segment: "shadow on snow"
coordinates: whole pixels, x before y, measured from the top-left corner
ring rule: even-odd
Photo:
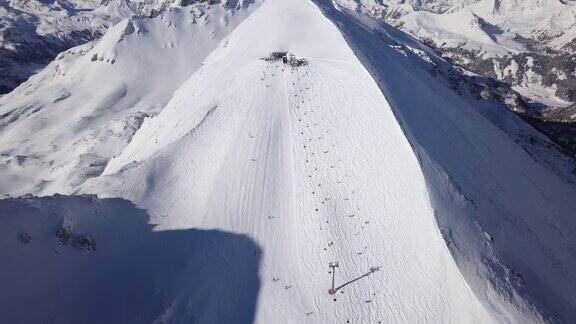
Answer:
[[[94,196],[56,196],[51,197],[10,199],[0,200],[0,287],[0,312],[5,323],[150,323],[154,321],[164,322],[225,323],[253,323],[260,282],[258,271],[262,251],[253,241],[245,236],[220,231],[191,229],[155,231],[146,211],[123,199],[100,199]],[[71,229],[72,235],[65,245],[56,233],[62,227]],[[83,237],[90,237],[94,242],[91,250],[80,244]]]

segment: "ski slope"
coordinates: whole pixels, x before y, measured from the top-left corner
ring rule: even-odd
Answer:
[[[10,195],[68,193],[88,178],[101,174],[108,160],[122,151],[146,117],[157,114],[171,98],[175,90],[199,68],[202,62],[219,43],[228,34],[259,5],[258,1],[250,5],[227,11],[222,5],[197,4],[184,8],[172,8],[153,18],[128,18],[111,28],[102,39],[74,48],[59,55],[49,66],[13,91],[0,98],[0,193]]]
[[[569,322],[575,318],[574,293],[576,266],[573,213],[576,195],[573,186],[537,162],[488,117],[487,110],[495,107],[458,94],[426,71],[425,61],[406,52],[421,45],[402,33],[334,5],[331,1],[266,0],[246,16],[209,51],[174,91],[166,90],[161,94],[171,97],[155,116],[144,117],[141,125],[107,162],[102,174],[70,186],[65,178],[51,189],[78,195],[0,200],[3,238],[28,230],[33,236],[27,246],[7,240],[1,246],[19,245],[0,251],[0,257],[13,265],[3,272],[7,289],[0,293],[0,311],[8,313],[12,323],[48,319],[62,323],[88,322],[309,323],[412,323]],[[71,225],[77,232],[93,235],[98,248],[87,253],[76,238],[73,249],[60,246],[50,229]],[[275,50],[288,50],[308,63],[297,68],[260,59]],[[336,295],[328,295],[332,276],[327,263],[337,261]],[[500,122],[525,127],[511,115],[502,115]],[[42,264],[51,265],[43,276],[31,270]],[[32,303],[21,302],[28,293],[36,296]],[[37,303],[43,304],[32,312],[24,311]],[[44,276],[58,287],[43,284]],[[109,294],[109,300],[96,297]]]
[[[120,156],[111,160],[104,173],[111,176],[87,185],[83,191],[115,195],[125,193],[151,212],[151,220],[161,230],[189,228],[217,229],[249,235],[264,249],[260,274],[262,283],[256,317],[257,322],[268,323],[277,318],[284,322],[370,322],[385,321],[488,322],[491,318],[475,297],[456,267],[435,223],[422,174],[415,156],[381,91],[354,55],[338,31],[311,2],[304,1],[268,1],[233,32],[180,89],[157,117],[147,120]],[[309,60],[309,65],[293,69],[282,64],[265,62],[258,58],[276,49],[289,50]],[[334,298],[327,293],[331,277],[327,266],[329,261],[339,261],[338,282],[342,284],[366,274],[372,266],[381,269],[344,287]],[[258,42],[249,41],[258,34]]]
[[[320,6],[327,17],[337,24],[348,42],[385,94],[414,149],[420,161],[438,224],[460,270],[480,300],[503,322],[573,322],[576,316],[573,291],[576,281],[573,270],[575,266],[575,241],[572,234],[576,226],[573,216],[575,192],[572,181],[556,172],[563,166],[550,167],[554,162],[543,160],[529,148],[520,144],[513,134],[532,131],[520,119],[490,102],[479,101],[465,92],[458,94],[445,88],[451,85],[434,73],[434,67],[428,63],[434,54],[408,36],[389,26],[375,22],[351,11],[340,10],[325,2],[320,2]]]

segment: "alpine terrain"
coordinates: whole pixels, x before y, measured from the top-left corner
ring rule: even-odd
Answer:
[[[537,92],[528,84],[502,81],[453,61],[437,43],[454,44],[455,35],[480,40],[456,51],[462,57],[489,43],[472,27],[468,30],[453,24],[471,16],[494,42],[478,59],[488,60],[512,50],[523,53],[518,40],[501,30],[511,19],[497,26],[480,17],[489,1],[354,1],[350,0],[106,1],[29,1],[41,12],[66,11],[65,17],[100,25],[68,48],[39,46],[49,51],[64,50],[36,74],[34,69],[45,65],[17,64],[33,75],[0,98],[0,319],[10,323],[576,323],[576,164],[566,148],[550,135],[541,133],[510,107],[550,103],[569,105],[544,82]],[[14,25],[44,23],[13,7],[21,1],[0,1],[0,8],[14,16]],[[528,16],[521,2],[496,0],[493,15],[515,12],[519,21]],[[529,72],[502,66],[502,70],[538,78]],[[549,21],[559,25],[566,23],[563,14]],[[553,1],[528,1],[537,7]],[[16,61],[29,59],[15,52]],[[567,0],[554,6],[572,6]]]

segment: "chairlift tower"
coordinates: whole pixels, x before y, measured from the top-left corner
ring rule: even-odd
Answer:
[[[335,271],[338,266],[339,268],[339,263],[337,262],[329,262],[329,268],[333,269],[332,270],[332,286],[328,291],[330,295],[334,295],[336,293],[335,284]]]

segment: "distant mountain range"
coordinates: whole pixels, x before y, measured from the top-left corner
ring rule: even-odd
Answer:
[[[391,0],[334,0],[344,6],[359,11],[386,22],[407,32],[433,48],[458,66],[473,73],[487,77],[502,83],[492,86],[498,88],[497,93],[509,88],[521,96],[521,101],[515,100],[508,106],[536,128],[557,142],[572,156],[576,155],[576,39],[576,0],[443,0],[435,1],[417,0]]]

